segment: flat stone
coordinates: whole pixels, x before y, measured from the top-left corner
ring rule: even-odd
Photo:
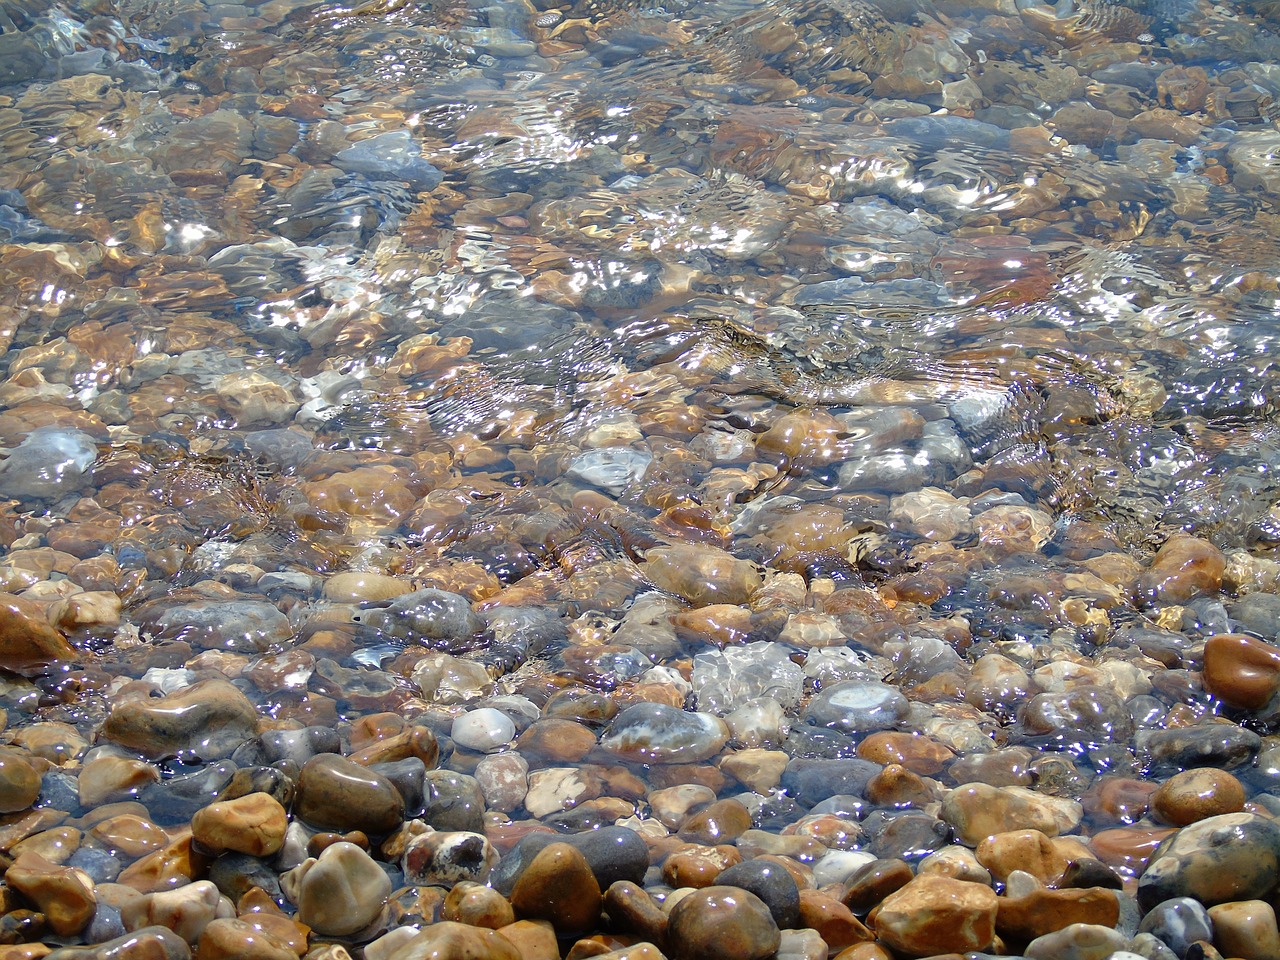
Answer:
[[[1020,897],[1000,897],[996,921],[997,932],[1008,940],[1026,942],[1076,923],[1114,927],[1119,919],[1119,898],[1114,890],[1100,888],[1055,890],[1040,888]]]
[[[1074,924],[1038,938],[1030,943],[1023,952],[1027,960],[1107,960],[1126,946],[1125,937],[1113,929],[1103,926],[1083,924]]]
[[[219,907],[220,893],[216,886],[208,880],[201,880],[178,888],[154,892],[129,901],[121,907],[121,917],[126,929],[135,930],[158,925],[172,930],[194,947],[208,924],[215,919]]]
[[[44,914],[50,929],[58,936],[70,937],[80,933],[93,917],[96,907],[93,882],[84,872],[71,867],[54,864],[38,854],[24,853],[11,864],[5,874],[5,883],[30,901]]]
[[[38,673],[52,664],[77,661],[82,656],[61,633],[49,624],[39,604],[8,593],[0,593],[0,669],[21,674]]]
[[[600,748],[625,760],[643,763],[698,763],[716,756],[728,740],[729,732],[723,720],[710,714],[696,713],[658,703],[642,703],[626,708],[613,720],[600,740]]]
[[[989,836],[1011,830],[1033,829],[1052,837],[1070,831],[1080,820],[1084,812],[1079,803],[1036,793],[1020,787],[994,787],[974,783],[953,789],[944,796],[939,816],[953,827],[961,841],[973,847]]]
[[[0,814],[16,813],[28,809],[34,802],[41,792],[42,779],[31,764],[16,752],[0,753]]]

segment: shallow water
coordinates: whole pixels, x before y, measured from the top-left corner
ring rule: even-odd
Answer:
[[[795,756],[852,754],[858,743],[787,740],[785,725],[818,724],[808,698],[839,679],[890,680],[912,706],[887,726],[928,734],[961,758],[1026,744],[1070,767],[999,775],[1075,798],[1106,775],[1168,778],[1191,754],[1161,753],[1144,733],[1217,724],[1264,740],[1206,747],[1196,763],[1235,768],[1253,797],[1275,789],[1275,703],[1225,702],[1201,681],[1205,639],[1224,632],[1277,640],[1280,590],[1279,237],[1280,33],[1272,4],[952,2],[528,2],[208,3],[197,0],[0,1],[0,442],[9,452],[0,469],[0,586],[33,602],[77,648],[77,659],[22,667],[0,697],[11,731],[61,721],[93,745],[116,704],[216,674],[231,678],[276,725],[339,725],[391,710],[447,735],[453,718],[492,694],[520,694],[539,708],[560,688],[605,690],[621,705],[655,699],[724,715],[746,696],[774,696],[787,719],[759,742]],[[717,688],[704,657],[745,642],[780,643],[804,674],[787,693],[735,675]],[[429,649],[484,665],[489,681],[445,695],[422,667]],[[194,742],[154,759],[168,778],[231,753]],[[458,596],[426,611],[396,609],[393,595],[429,586]],[[86,613],[69,600],[81,590],[120,598]],[[1087,830],[1116,824],[1086,804]]]

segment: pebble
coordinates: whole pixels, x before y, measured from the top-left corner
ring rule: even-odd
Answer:
[[[1259,710],[1266,706],[1280,689],[1280,649],[1270,643],[1240,634],[1217,634],[1206,641],[1204,646],[1203,679],[1205,690],[1230,706],[1246,710]]]
[[[832,728],[851,734],[864,734],[892,728],[905,719],[909,708],[906,698],[897,688],[889,684],[858,681],[848,681],[826,688],[810,701],[804,712],[804,717],[809,723]]]
[[[1185,826],[1208,817],[1240,812],[1244,809],[1245,797],[1244,787],[1237,778],[1228,772],[1212,768],[1200,768],[1179,772],[1163,783],[1151,796],[1151,810],[1161,821],[1177,826]]]
[[[374,771],[335,754],[320,754],[307,761],[298,774],[295,814],[315,827],[342,832],[359,829],[372,834],[385,834],[397,829],[404,820],[404,800],[390,780]]]
[[[155,760],[182,755],[190,755],[208,761],[226,757],[243,742],[256,734],[258,718],[253,705],[241,691],[226,680],[212,679],[196,683],[158,699],[134,699],[119,703],[110,710],[102,729],[103,738]]]
[[[970,784],[950,790],[943,798],[939,817],[952,826],[961,841],[974,847],[987,837],[1012,830],[1033,829],[1051,838],[1069,832],[1078,824],[1084,812],[1078,802],[1048,796],[1018,787],[992,787],[985,784]]]
[[[425,927],[390,954],[389,960],[466,960],[470,958],[485,958],[489,960],[526,960],[516,946],[499,931],[480,928],[452,921],[443,920]]]
[[[265,793],[257,792],[232,800],[214,803],[196,812],[191,823],[193,838],[212,853],[216,854],[231,850],[258,857],[270,856],[278,852],[283,845],[288,822],[286,810],[277,799]]]
[[[40,427],[31,431],[0,463],[0,495],[7,497],[49,500],[74,492],[84,486],[91,479],[91,471],[98,458],[98,443],[94,437],[80,430],[70,430],[53,427]]]
[[[668,940],[674,960],[763,960],[773,954],[781,945],[781,936],[778,926],[768,908],[755,894],[734,886],[710,886],[684,896],[671,910],[669,916]]]
[[[41,608],[33,601],[0,592],[0,668],[20,674],[40,671],[55,663],[75,661],[79,655],[62,634],[48,623]]]
[[[1047,889],[1039,888],[1018,896],[1007,890],[1006,896],[1000,899],[995,928],[1003,938],[1011,941],[1026,942],[1073,924],[1082,924],[1115,927],[1120,917],[1120,901],[1116,891],[1102,888],[1080,889]]]
[[[81,932],[93,917],[96,907],[93,882],[84,872],[68,866],[60,866],[35,853],[22,853],[5,871],[5,883],[35,905],[44,915],[50,929],[56,936],[71,937]]]
[[[1213,923],[1211,915],[1201,903],[1188,897],[1177,897],[1155,904],[1142,919],[1138,928],[1139,933],[1149,933],[1163,943],[1179,957],[1185,956],[1192,944],[1198,941],[1211,941],[1213,937]]]
[[[260,929],[245,920],[233,917],[213,919],[202,931],[198,948],[195,954],[197,960],[291,960],[299,955],[291,944],[274,935],[269,931]]]
[[[894,951],[910,956],[923,956],[986,950],[994,941],[998,899],[990,887],[940,876],[919,876],[887,896],[869,915],[868,922],[881,942]]]
[[[499,929],[515,922],[514,910],[507,899],[491,888],[473,881],[462,881],[453,885],[445,899],[441,912],[442,919],[490,929]]]
[[[1108,960],[1127,945],[1124,936],[1109,927],[1084,924],[1074,924],[1033,940],[1023,952],[1027,960]]]
[[[42,787],[42,779],[30,763],[17,754],[0,754],[0,813],[9,814],[25,810],[33,804],[39,795]]]
[[[1208,913],[1212,923],[1212,936],[1199,938],[1212,941],[1224,957],[1238,957],[1244,960],[1277,960],[1280,956],[1280,937],[1275,910],[1271,904],[1262,900],[1243,900],[1209,907]]]
[[[119,910],[126,930],[136,930],[151,926],[162,926],[172,930],[190,945],[195,946],[209,923],[217,917],[221,902],[219,889],[210,881],[202,880],[173,889],[153,892],[128,901]]]
[[[659,703],[642,703],[626,708],[607,727],[599,742],[602,749],[624,760],[645,763],[699,763],[710,759],[720,752],[729,738],[729,730],[723,720],[710,714],[690,712]]]
[[[568,843],[550,843],[537,853],[522,870],[511,891],[510,900],[517,915],[522,919],[546,920],[551,922],[560,936],[585,932],[596,924],[602,910],[602,896],[600,886],[584,855]]]
[[[484,834],[462,831],[432,831],[416,837],[408,843],[402,857],[402,867],[407,883],[448,887],[464,882],[485,882],[498,862],[499,854]]]
[[[1208,906],[1238,900],[1263,899],[1274,893],[1280,878],[1280,825],[1269,819],[1248,813],[1235,813],[1209,817],[1184,827],[1162,842],[1152,855],[1138,882],[1137,897],[1139,904],[1148,910],[1163,901],[1179,897],[1191,897]]]
[[[282,878],[283,888],[298,908],[297,919],[324,936],[351,937],[371,926],[380,916],[391,893],[391,882],[385,871],[359,846],[348,842],[337,842],[325,848],[318,858],[309,859]]]
[[[516,736],[515,724],[507,715],[496,709],[484,707],[466,713],[454,720],[449,734],[458,746],[479,752],[488,752],[499,748],[511,742]]]

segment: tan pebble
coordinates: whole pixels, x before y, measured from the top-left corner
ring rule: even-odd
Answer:
[[[0,850],[8,850],[24,839],[61,824],[67,818],[64,812],[42,808],[18,815],[7,824],[2,821],[11,819],[7,816],[0,821]]]
[[[1116,891],[1102,888],[1068,889],[1059,890],[1043,889],[1035,890],[1017,898],[1000,897],[996,925],[1001,936],[1007,939],[1026,942],[1077,923],[1114,927],[1119,918],[1119,899]]]
[[[244,897],[237,906],[240,913],[239,919],[253,929],[268,934],[300,956],[306,953],[310,928],[280,914],[271,912],[244,912]],[[261,892],[262,888],[256,887],[251,889]]]
[[[607,952],[599,955],[600,960],[666,960],[666,955],[653,944],[646,942],[642,942]]]
[[[1083,812],[1078,802],[1045,795],[1020,787],[993,787],[982,784],[968,784],[949,791],[943,799],[939,817],[951,825],[962,842],[974,847],[988,836],[1014,829],[1036,829],[1049,836],[1055,836],[1068,831],[1078,824]]]
[[[292,898],[298,907],[298,920],[322,935],[333,936],[349,936],[369,926],[378,918],[391,892],[389,877],[366,852],[354,844],[341,842],[326,848],[316,860],[309,859],[282,878],[282,888],[293,891]]]
[[[194,960],[295,960],[299,955],[287,944],[271,934],[237,918],[220,918],[212,921],[206,926],[201,936]]]
[[[106,754],[95,757],[82,767],[78,779],[78,789],[81,805],[86,808],[94,808],[106,803],[136,796],[141,789],[160,780],[160,772],[156,766],[143,760]]]
[[[74,827],[62,826],[38,833],[17,844],[8,851],[10,857],[16,859],[24,853],[35,853],[56,865],[63,865],[67,859],[80,848],[82,833]]]
[[[0,752],[0,813],[16,813],[27,809],[35,800],[41,790],[41,777],[31,763],[14,751]]]
[[[1089,850],[1076,841],[1058,842],[1061,838],[1050,838],[1038,830],[1019,830],[999,833],[985,839],[978,844],[976,851],[977,860],[1000,882],[1004,882],[1012,871],[1019,870],[1027,872],[1045,884],[1051,884],[1061,877],[1071,860],[1090,855]]]
[[[785,752],[780,751],[752,748],[725,755],[718,762],[720,769],[753,791],[764,795],[780,784],[781,777],[790,758]]]
[[[40,960],[53,951],[54,947],[39,943],[24,943],[19,944],[0,946],[0,960]]]
[[[120,814],[95,824],[88,832],[114,855],[121,854],[131,859],[136,859],[164,848],[170,841],[164,830],[150,821],[133,814]]]
[[[669,828],[675,830],[695,811],[715,802],[716,796],[715,791],[704,785],[687,783],[675,786],[652,790],[647,797],[653,815]]]
[[[498,929],[514,922],[514,911],[507,899],[490,887],[470,881],[462,881],[455,885],[446,896],[441,916],[444,920],[451,920],[479,927]]]
[[[560,960],[560,951],[554,928],[549,921],[542,920],[520,920],[498,929],[498,933],[507,939],[517,950],[521,960]]]
[[[1251,960],[1280,960],[1280,932],[1275,911],[1271,904],[1260,900],[1249,900],[1220,904],[1209,908],[1209,915],[1212,921],[1214,944],[1223,956]]]
[[[183,886],[200,876],[207,867],[209,858],[193,849],[191,835],[184,835],[170,842],[167,846],[143,857],[126,867],[118,876],[117,882],[146,893]]]
[[[936,876],[925,876],[916,878],[887,897],[868,917],[868,923],[879,939],[892,950],[910,956],[923,956],[985,950],[994,940],[998,898],[991,888],[978,884]]]
[[[388,575],[371,572],[344,572],[333,575],[325,582],[322,592],[324,598],[333,602],[354,603],[388,600],[412,592],[414,588],[410,582]]]
[[[595,748],[597,741],[596,734],[583,724],[567,719],[546,718],[537,721],[524,730],[516,740],[515,747],[521,755],[531,762],[541,761],[546,764],[581,761]]]
[[[32,756],[44,759],[56,765],[63,765],[80,756],[88,747],[88,741],[73,727],[65,723],[45,721],[12,731],[13,744],[28,751]]]
[[[877,806],[892,807],[915,807],[922,808],[936,799],[936,790],[919,775],[899,764],[894,763],[886,766],[868,781],[863,793],[869,802]]]
[[[1225,559],[1221,551],[1207,541],[1185,534],[1175,534],[1156,552],[1151,568],[1141,575],[1138,586],[1140,594],[1151,601],[1162,604],[1184,604],[1195,597],[1213,594],[1220,590],[1225,569]]]
[[[940,849],[921,860],[917,865],[917,875],[933,874],[990,885],[992,881],[991,873],[979,862],[974,852],[968,848],[958,845],[951,845]]]
[[[585,858],[576,848],[564,843],[552,843],[537,853],[520,875],[511,891],[510,900],[517,916],[522,919],[542,919],[550,921],[561,936],[585,931],[593,928],[601,915],[602,897],[598,884]]]
[[[450,921],[441,921],[424,928],[412,939],[399,948],[392,956],[392,960],[524,960],[511,941],[497,931],[473,927]]]
[[[16,859],[5,873],[5,882],[37,907],[45,916],[50,929],[59,936],[68,937],[76,935],[88,924],[96,909],[93,880],[81,870],[54,864],[37,854],[29,853]]]
[[[27,673],[61,662],[73,662],[82,656],[70,645],[63,635],[46,621],[44,608],[40,604],[6,593],[0,593],[0,669],[20,674]]]
[[[255,708],[243,692],[225,679],[210,679],[198,682],[161,698],[134,699],[115,704],[101,729],[102,738],[135,751],[150,759],[160,760],[193,749],[204,759],[220,759],[257,733],[258,718]]]
[[[220,893],[211,881],[202,880],[175,889],[156,892],[127,902],[121,909],[121,918],[126,930],[134,931],[151,926],[162,926],[173,931],[189,944],[195,945],[207,925],[216,918],[220,904]]]
[[[648,550],[644,567],[647,576],[656,584],[688,600],[696,607],[716,603],[745,604],[763,580],[755,564],[737,558],[726,551],[706,545],[675,544]]]
[[[1214,768],[1195,768],[1177,773],[1162,784],[1151,797],[1151,811],[1165,823],[1182,826],[1213,816],[1238,812],[1244,809],[1245,791],[1239,780],[1229,772]]]
[[[197,811],[192,820],[193,839],[215,854],[230,850],[258,857],[270,856],[278,852],[283,845],[288,822],[287,814],[283,806],[269,794],[258,792],[227,801],[213,803]]]
[[[849,947],[836,954],[833,960],[895,960],[892,954],[882,946],[876,943],[863,943]]]
[[[54,626],[69,631],[95,626],[115,626],[119,624],[123,601],[113,592],[101,591],[87,591],[53,602],[47,612],[47,617]]]

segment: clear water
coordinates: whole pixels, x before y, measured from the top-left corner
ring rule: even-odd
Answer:
[[[653,587],[652,548],[693,542],[801,579],[802,596],[836,620],[846,645],[873,655],[909,635],[944,638],[971,659],[1001,643],[1034,667],[1068,654],[1089,662],[1108,642],[1117,659],[1194,669],[1200,639],[1235,624],[1224,605],[1237,592],[1276,589],[1280,259],[1277,11],[1273,4],[945,2],[372,2],[0,1],[0,443],[14,451],[35,426],[84,431],[97,445],[96,461],[73,480],[4,485],[5,588],[47,602],[88,583],[124,598],[124,627],[92,625],[71,636],[96,657],[64,678],[13,688],[10,720],[67,719],[91,733],[121,678],[188,661],[236,672],[255,656],[299,644],[399,678],[356,694],[316,675],[305,691],[253,688],[279,719],[348,718],[420,697],[387,637],[317,598],[327,576],[368,569],[463,593],[490,617],[499,607],[546,611],[550,641],[509,683],[528,694],[573,682],[622,691],[653,663],[681,664],[719,633],[662,615],[649,633],[624,616]],[[289,639],[205,639],[164,627],[163,612],[180,601],[248,598],[273,602],[290,620]],[[1228,555],[1228,577],[1175,601],[1139,578],[1174,532],[1192,532]],[[489,633],[472,652],[502,676],[529,658]],[[1218,709],[1169,680],[1160,705]]]

